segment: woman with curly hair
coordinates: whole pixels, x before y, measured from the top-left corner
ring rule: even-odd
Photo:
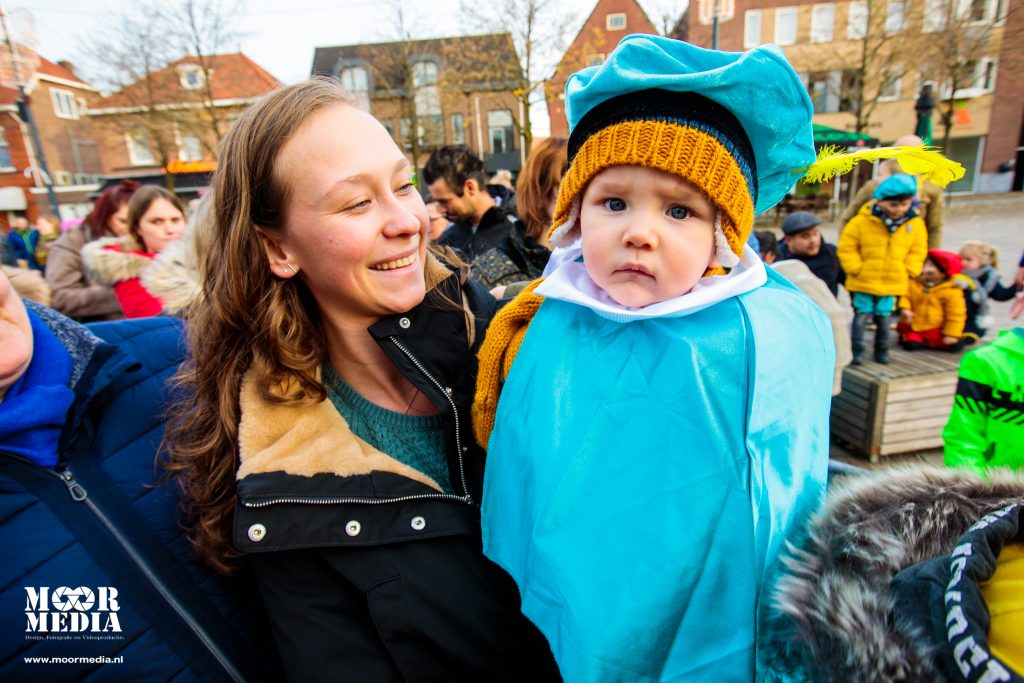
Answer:
[[[428,248],[426,208],[412,180],[413,167],[377,120],[348,102],[340,86],[322,79],[273,91],[242,115],[223,141],[214,178],[211,246],[199,264],[204,293],[189,310],[191,357],[178,376],[183,391],[168,440],[172,469],[186,489],[194,543],[201,557],[222,571],[233,571],[245,557],[256,575],[289,680],[547,680],[559,677],[545,640],[521,614],[515,585],[481,554],[479,517],[484,455],[472,438],[469,415],[476,371],[475,354],[496,305],[451,255]]]

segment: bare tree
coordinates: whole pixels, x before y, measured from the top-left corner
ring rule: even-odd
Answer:
[[[855,122],[854,129],[856,133],[866,133],[878,104],[889,94],[890,88],[899,83],[905,74],[913,72],[921,60],[920,45],[917,38],[908,34],[909,23],[906,8],[910,3],[894,3],[887,0],[865,0],[857,6],[863,12],[848,37],[856,39],[858,28],[860,36],[851,67],[842,75],[845,80],[840,87],[845,86],[852,97]],[[857,11],[852,3],[849,12]],[[894,13],[893,8],[904,8]],[[851,16],[850,24],[855,23]]]
[[[161,105],[164,101],[160,94],[167,86],[164,69],[176,55],[173,46],[166,40],[167,20],[161,5],[140,3],[132,5],[109,21],[105,30],[93,37],[84,50],[86,61],[95,73],[95,79],[105,90],[118,92],[119,114],[97,118],[97,125],[112,132],[121,133],[147,143],[150,150],[163,167],[171,161],[178,112]],[[168,188],[173,190],[174,174],[166,174]]]
[[[243,13],[240,1],[226,6],[219,0],[181,0],[168,9],[167,19],[174,34],[182,38],[181,52],[193,56],[201,74],[201,86],[193,92],[195,101],[202,107],[205,117],[186,117],[183,122],[196,133],[209,132],[209,135],[200,134],[196,135],[211,156],[216,156],[216,150],[224,133],[224,114],[214,105],[213,81],[214,57],[233,45],[239,44],[245,35],[236,28],[237,22],[233,19]]]
[[[992,91],[995,77],[996,59],[1000,54],[1000,47],[1010,41],[1021,41],[1024,36],[1020,20],[1020,5],[1009,9],[1000,3],[974,2],[955,2],[947,0],[944,4],[945,15],[930,18],[929,33],[931,38],[925,45],[925,58],[922,64],[922,74],[934,83],[936,94],[942,103],[939,112],[943,128],[943,149],[948,151],[952,131],[956,124],[956,107],[969,95]],[[1024,64],[1020,59],[1015,60],[998,62],[998,68],[1003,71],[1014,69],[1019,70]],[[1001,10],[1004,16],[993,16]]]
[[[564,49],[568,28],[573,22],[565,4],[552,0],[497,0],[482,11],[479,5],[463,1],[459,12],[464,25],[483,32],[507,32],[511,34],[520,63],[517,82],[514,93],[521,106],[522,116],[513,112],[513,123],[523,137],[525,151],[529,153],[533,138],[533,126],[530,106],[545,102],[545,88],[546,76],[551,73]],[[508,65],[496,64],[492,62],[495,79],[508,72]]]

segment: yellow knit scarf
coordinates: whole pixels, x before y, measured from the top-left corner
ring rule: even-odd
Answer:
[[[533,293],[535,288],[542,282],[542,278],[533,282],[524,289],[496,315],[489,327],[478,355],[479,361],[477,383],[472,412],[474,434],[478,444],[486,448],[493,428],[502,383],[506,379],[534,315],[545,298]]]

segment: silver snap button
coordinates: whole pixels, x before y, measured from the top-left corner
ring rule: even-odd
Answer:
[[[409,329],[411,326],[411,321],[406,317],[402,317],[399,321],[400,327],[404,329]]]
[[[361,531],[361,523],[355,520],[347,522],[345,529],[346,534],[352,537],[357,536]]]
[[[260,542],[265,538],[266,532],[266,527],[261,524],[252,524],[248,530],[248,538],[254,542]]]
[[[424,529],[426,525],[426,521],[424,517],[420,516],[417,516],[411,519],[411,525],[412,529],[419,531]]]

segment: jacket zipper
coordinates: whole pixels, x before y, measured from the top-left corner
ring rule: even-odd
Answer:
[[[191,616],[159,578],[130,542],[94,501],[90,499],[86,490],[74,477],[70,467],[65,467],[62,471],[57,471],[46,468],[40,468],[49,475],[58,478],[66,486],[73,501],[83,503],[103,525],[154,587],[182,620],[186,623],[235,682],[244,683],[245,679],[228,658],[213,642],[209,635]],[[38,467],[26,459],[12,454],[3,455],[33,466]]]
[[[456,404],[449,390],[445,389],[441,383],[429,373],[418,359],[392,335],[387,338],[412,362],[422,375],[435,385],[443,396],[448,400],[453,412],[455,423],[455,436],[460,479],[465,496],[444,493],[430,494],[421,494],[383,499],[368,498],[306,497],[276,497],[263,501],[241,501],[246,508],[261,508],[277,504],[314,504],[321,505],[344,504],[386,504],[428,499],[452,500],[466,503],[472,505],[474,501],[469,493],[465,478],[459,415]]]
[[[443,396],[447,399],[452,409],[455,423],[455,436],[460,478],[467,502],[472,503],[472,499],[469,493],[465,478],[463,458],[463,450],[461,442],[461,433],[458,410],[450,389],[445,389],[425,368],[415,356],[392,335],[387,338],[417,367],[421,374],[435,385]]]

